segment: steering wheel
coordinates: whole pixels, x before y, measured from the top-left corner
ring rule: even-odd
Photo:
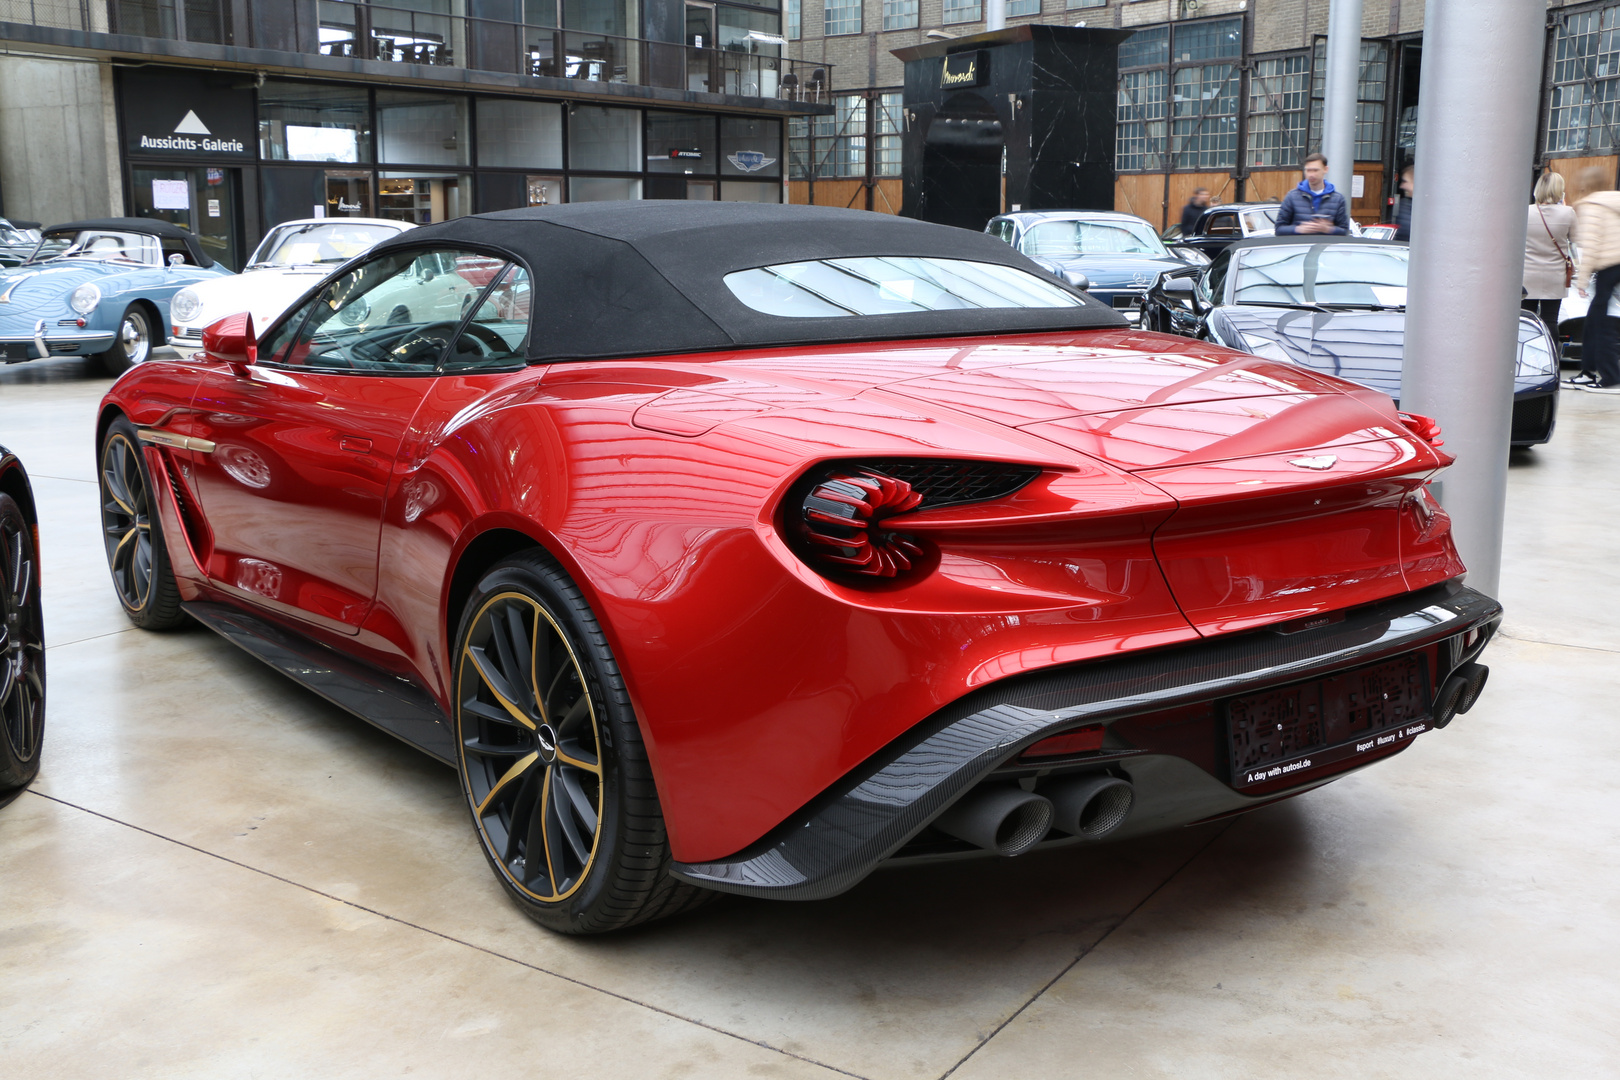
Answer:
[[[390,363],[397,365],[418,364],[422,355],[431,350],[443,350],[460,324],[458,320],[429,323],[415,329],[397,343],[389,352]],[[506,352],[509,348],[503,339],[489,328],[477,323],[469,323],[466,331],[484,347],[483,355],[492,355],[497,352]]]

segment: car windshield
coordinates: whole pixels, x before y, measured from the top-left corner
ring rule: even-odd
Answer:
[[[35,242],[33,238],[18,230],[5,226],[0,226],[0,244],[17,245]]]
[[[400,231],[387,225],[338,221],[284,226],[273,231],[258,248],[250,265],[260,267],[342,263]]]
[[[1327,244],[1265,246],[1238,252],[1234,266],[1233,303],[1241,304],[1310,305],[1328,307],[1405,308],[1409,249],[1401,246],[1352,242]]]
[[[1116,254],[1138,254],[1169,257],[1165,247],[1148,224],[1113,220],[1062,220],[1039,223],[1028,230],[1019,245],[1020,251],[1029,256],[1058,256]]]
[[[157,237],[141,233],[100,230],[86,230],[81,232],[46,233],[30,257],[29,264],[62,258],[81,258],[99,260],[124,260],[156,265],[162,264]]]
[[[878,315],[977,308],[1067,308],[1083,306],[1084,300],[1058,285],[1014,267],[950,259],[896,256],[818,260],[776,265],[734,272],[725,276],[725,284],[738,299],[753,310],[776,316],[817,318]]]

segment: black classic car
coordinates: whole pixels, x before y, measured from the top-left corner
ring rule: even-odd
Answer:
[[[0,445],[0,807],[10,802],[30,783],[38,771],[45,710],[45,657],[37,553],[37,518],[30,482],[19,460]]]
[[[1399,401],[1404,334],[1408,251],[1406,243],[1344,236],[1283,236],[1244,240],[1229,245],[1206,269],[1168,276],[1149,293],[1143,322],[1151,328],[1198,337],[1273,360],[1295,364],[1379,389]],[[1520,315],[1511,445],[1524,448],[1549,441],[1555,425],[1559,385],[1556,344],[1539,319],[1526,311]]]
[[[1166,244],[1195,248],[1212,258],[1238,240],[1275,235],[1277,213],[1281,205],[1278,201],[1216,205],[1206,208],[1189,232],[1184,233],[1179,222],[1160,235]],[[1351,235],[1360,236],[1360,227],[1351,218]]]

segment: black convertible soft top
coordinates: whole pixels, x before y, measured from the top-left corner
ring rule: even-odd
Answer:
[[[1015,267],[1054,280],[1048,272],[1004,242],[985,234],[878,213],[821,207],[714,202],[630,201],[527,208],[474,215],[410,230],[377,246],[374,251],[460,241],[506,252],[530,268],[534,298],[530,360],[647,355],[734,348],[925,337],[1014,333],[1124,326],[1124,318],[1090,297],[1082,307],[1056,309],[962,309],[867,316],[794,318],[764,314],[740,302],[722,280],[735,270],[815,259],[880,256],[944,257]]]
[[[49,233],[101,230],[143,233],[182,242],[194,263],[204,268],[211,267],[215,262],[201,247],[195,234],[179,225],[160,219],[136,217],[120,217],[103,219],[92,219],[51,225],[43,231]]]

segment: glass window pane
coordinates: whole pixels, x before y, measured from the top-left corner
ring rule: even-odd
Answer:
[[[1244,21],[1240,18],[1209,22],[1197,22],[1177,25],[1174,29],[1173,51],[1176,62],[1196,62],[1220,59],[1235,59],[1241,57],[1242,27]]]
[[[799,40],[802,35],[802,0],[786,0],[787,37],[792,40]]]
[[[720,201],[771,203],[779,203],[781,199],[781,187],[779,183],[752,182],[727,180],[720,184]]]
[[[557,205],[563,202],[562,181],[561,177],[535,176],[526,176],[527,206]]]
[[[287,366],[383,374],[433,371],[465,313],[493,274],[484,272],[483,283],[476,283],[486,263],[498,270],[503,264],[480,254],[442,251],[392,253],[376,258],[340,277],[307,306],[309,314],[295,334],[283,331],[265,345],[271,360]],[[479,272],[463,274],[470,264]]]
[[[950,24],[968,22],[977,22],[982,20],[982,5],[981,0],[944,0],[943,15],[943,23]]]
[[[1121,69],[1152,66],[1162,66],[1168,63],[1169,53],[1169,27],[1137,30],[1119,46],[1118,65]]]
[[[467,98],[384,90],[377,90],[379,161],[391,164],[462,165],[468,163]]]
[[[642,197],[641,180],[624,178],[575,177],[569,179],[569,202],[636,200]]]
[[[562,0],[563,26],[569,29],[588,31],[621,37],[634,37],[640,25],[640,6],[637,0]]]
[[[638,110],[580,106],[574,109],[569,116],[569,168],[576,169],[635,172],[642,172],[642,113]]]
[[[377,217],[426,224],[463,216],[471,212],[471,177],[465,174],[388,171],[379,174]]]
[[[443,370],[450,371],[508,368],[522,361],[527,351],[531,309],[531,284],[526,269],[512,265],[509,270],[489,292],[445,359]]]
[[[919,27],[918,19],[919,5],[918,0],[882,0],[882,30],[909,29]]]
[[[673,113],[649,111],[647,115],[647,170],[653,172],[678,173],[713,175],[717,168],[716,121],[712,114]]]
[[[557,169],[563,166],[562,137],[562,105],[502,99],[484,99],[477,103],[478,156],[480,166]]]
[[[268,80],[259,91],[259,133],[261,157],[269,160],[342,162],[346,164],[371,160],[370,103],[365,88]]]
[[[824,32],[826,36],[861,33],[862,29],[861,15],[862,11],[861,0],[826,0],[824,10]]]
[[[721,120],[721,156],[720,171],[723,176],[779,177],[781,173],[781,121],[762,118],[726,117]]]
[[[763,313],[787,317],[835,317],[981,308],[1069,308],[1081,306],[1085,302],[1069,291],[1025,271],[1006,266],[951,259],[907,257],[869,257],[791,263],[734,272],[723,278],[728,288],[743,304]]]
[[[1030,16],[1036,16],[1040,14],[1041,8],[1041,0],[1007,0],[1006,7],[1006,13],[1007,17]]]

